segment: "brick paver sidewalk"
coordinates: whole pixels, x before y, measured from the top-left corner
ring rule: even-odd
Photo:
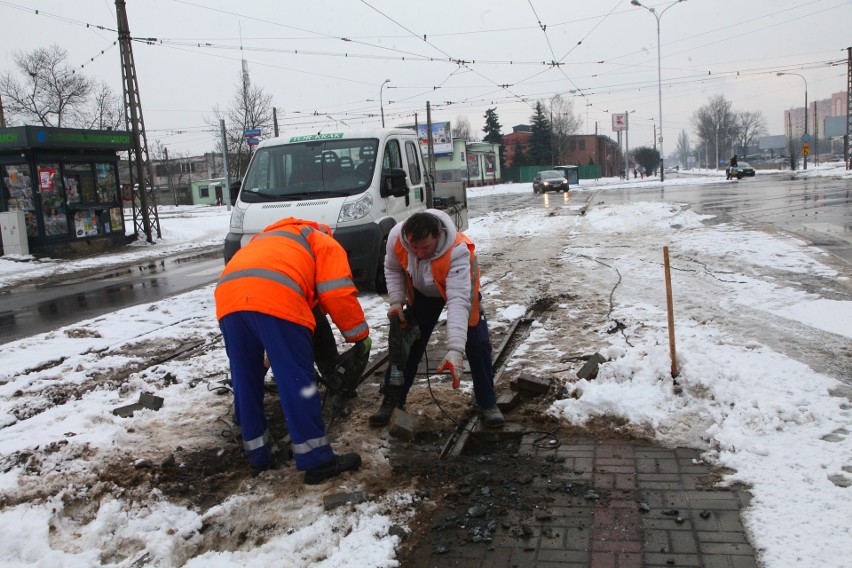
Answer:
[[[700,462],[698,451],[684,448],[667,449],[616,440],[566,439],[556,451],[533,447],[534,435],[526,435],[522,441],[519,453],[546,458],[559,466],[558,475],[532,476],[530,491],[549,495],[550,508],[527,511],[506,511],[497,526],[490,542],[435,548],[407,565],[419,567],[506,568],[623,568],[656,567],[758,568],[740,520],[740,508],[747,502],[748,494],[744,491],[712,488],[712,468]]]

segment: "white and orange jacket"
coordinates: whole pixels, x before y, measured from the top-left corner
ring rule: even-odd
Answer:
[[[427,297],[441,297],[445,300],[447,309],[447,345],[449,349],[465,353],[468,327],[477,325],[480,316],[479,295],[479,268],[474,251],[474,244],[463,233],[458,232],[450,217],[445,212],[428,208],[425,212],[435,216],[440,222],[442,227],[435,253],[430,259],[420,260],[411,252],[406,238],[402,233],[402,223],[397,224],[389,234],[384,268],[388,290],[389,302],[403,304],[407,301],[412,306],[414,289]]]

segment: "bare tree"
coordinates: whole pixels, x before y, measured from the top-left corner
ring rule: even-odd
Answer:
[[[24,123],[28,122],[57,127],[79,125],[82,113],[93,87],[92,82],[66,63],[67,52],[57,45],[52,45],[48,48],[40,48],[28,53],[20,52],[13,53],[13,62],[22,77],[21,81],[10,72],[6,72],[0,75],[0,91],[3,97],[6,112],[16,116]]]
[[[560,95],[556,95],[551,101],[550,109],[551,125],[556,153],[555,160],[558,163],[562,163],[562,156],[566,155],[568,151],[568,140],[570,136],[578,132],[582,123],[581,118],[574,113],[573,99],[563,99]]]
[[[714,155],[716,168],[719,164],[719,157],[727,154],[739,137],[739,129],[738,114],[732,108],[732,103],[721,94],[711,98],[707,105],[702,106],[693,114],[692,121],[694,128],[701,144],[706,144],[711,149],[711,155]]]
[[[681,166],[685,169],[688,167],[688,159],[690,152],[690,140],[686,130],[682,130],[678,137],[676,151]]]
[[[178,195],[184,195],[184,200],[191,199],[191,188],[193,162],[192,161],[192,154],[188,151],[170,153],[167,147],[159,140],[155,140],[150,152],[150,158],[157,163],[156,170],[157,177],[165,177],[167,185],[173,196],[175,206],[179,205],[181,201]]]
[[[241,179],[247,167],[251,154],[244,132],[250,129],[260,129],[265,133],[272,133],[273,113],[272,96],[265,93],[261,87],[254,86],[249,83],[247,70],[244,70],[241,83],[239,83],[228,107],[223,110],[217,106],[212,109],[215,117],[215,123],[211,125],[216,133],[216,146],[221,154],[222,148],[219,121],[224,119],[226,126],[226,139],[228,147],[229,167],[229,173],[232,179]]]
[[[452,129],[452,134],[453,138],[459,138],[468,141],[472,141],[471,134],[472,131],[469,119],[464,115],[458,115],[455,121],[455,125]]]
[[[765,119],[761,111],[747,111],[738,113],[739,139],[740,144],[747,152],[749,147],[757,137],[767,134],[768,130]]]
[[[107,130],[117,130],[125,127],[123,103],[106,83],[100,82],[95,88],[94,93],[88,105],[80,111],[81,122],[80,126],[84,128]]]

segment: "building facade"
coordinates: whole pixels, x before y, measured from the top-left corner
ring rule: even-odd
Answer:
[[[830,98],[808,102],[807,129],[807,134],[818,140],[827,138],[824,126],[826,118],[830,117],[847,116],[847,91],[832,94]],[[784,111],[784,128],[786,137],[799,141],[805,133],[805,110],[803,106]]]
[[[529,149],[529,141],[532,134],[532,129],[531,125],[517,125],[513,127],[513,132],[503,136],[505,151],[505,161],[507,166],[514,166],[514,158],[516,150],[519,146],[526,153]]]

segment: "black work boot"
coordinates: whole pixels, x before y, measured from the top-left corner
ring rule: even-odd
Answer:
[[[390,421],[391,416],[394,410],[397,406],[397,398],[386,394],[378,410],[369,417],[369,424],[372,426],[382,426],[387,425]]]
[[[353,471],[358,469],[361,464],[360,454],[354,453],[347,454],[335,454],[332,459],[325,463],[312,469],[306,471],[304,477],[305,484],[314,485],[321,483],[346,471]]]
[[[383,426],[388,424],[395,408],[404,408],[402,385],[396,385],[386,384],[383,388],[384,398],[378,411],[369,417],[369,424],[372,426]]]

